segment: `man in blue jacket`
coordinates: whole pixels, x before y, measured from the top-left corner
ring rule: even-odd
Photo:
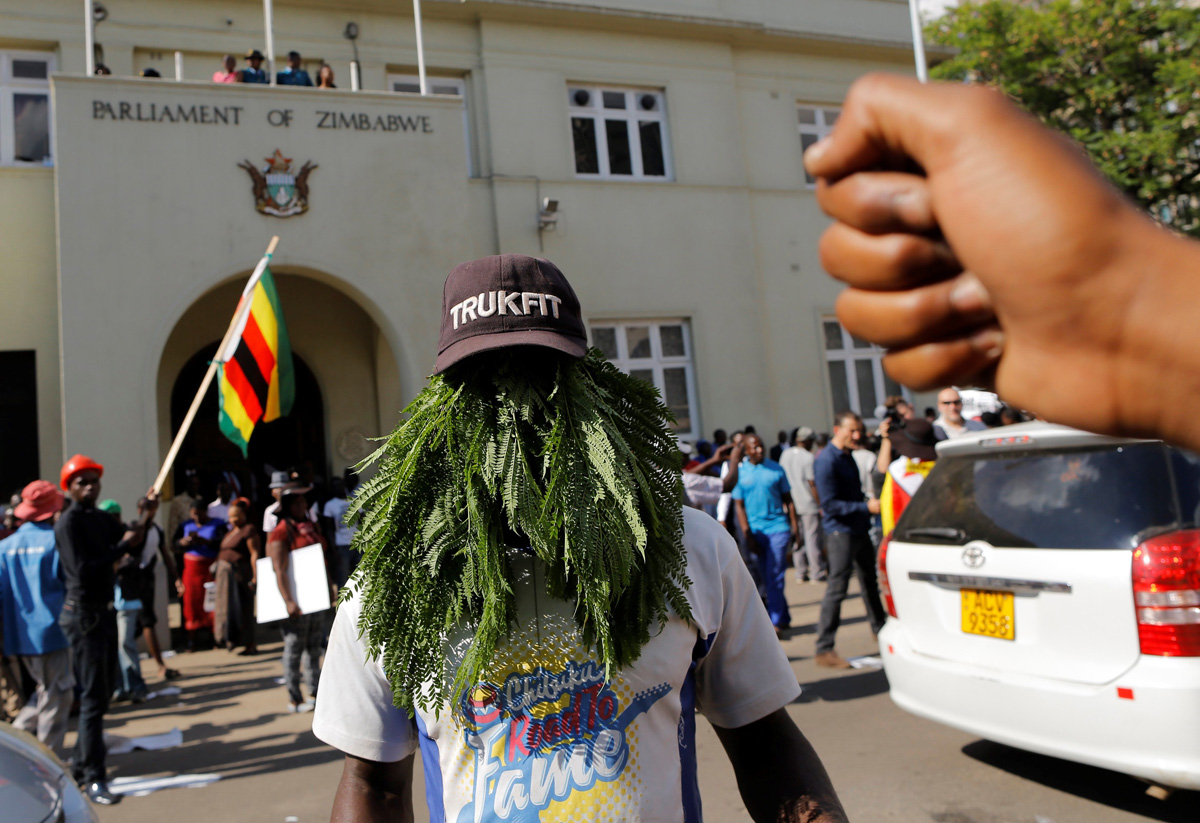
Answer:
[[[287,58],[287,64],[285,68],[277,73],[276,78],[277,85],[306,86],[313,86],[312,80],[305,69],[301,68],[302,58],[299,52],[289,51]]]
[[[828,584],[820,611],[815,663],[830,668],[842,669],[851,667],[834,649],[835,636],[840,623],[841,605],[846,596],[851,573],[857,573],[872,632],[877,634],[885,620],[886,614],[879,596],[873,544],[869,536],[870,515],[880,513],[880,502],[875,499],[867,500],[863,492],[860,472],[851,452],[860,447],[864,426],[858,415],[850,411],[842,411],[836,416],[832,439],[815,459],[814,474],[823,518],[829,569]]]
[[[58,622],[65,595],[65,586],[60,576],[60,564],[53,525],[62,508],[63,496],[50,482],[38,480],[25,487],[15,515],[25,522],[14,534],[0,542],[0,614],[3,620],[5,653],[17,656],[36,684],[36,690],[14,721],[16,728],[35,734],[41,742],[62,756],[74,686],[69,643]]]

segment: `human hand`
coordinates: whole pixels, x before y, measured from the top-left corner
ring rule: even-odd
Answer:
[[[881,437],[886,438],[888,436],[892,422],[891,418],[885,416],[881,421],[878,427],[878,432]]]
[[[889,348],[884,365],[894,378],[919,390],[957,383],[992,385],[1008,401],[1055,420],[1095,431],[1136,433],[1150,430],[1163,413],[1161,391],[1148,391],[1146,353],[1162,348],[1157,341],[1127,339],[1131,327],[1150,337],[1179,333],[1161,317],[1170,304],[1142,273],[1161,269],[1162,247],[1183,242],[1158,229],[1099,175],[1076,145],[1043,127],[992,90],[946,84],[923,85],[901,77],[871,74],[853,85],[832,135],[807,151],[806,168],[819,179],[818,198],[823,209],[838,221],[821,239],[821,257],[828,272],[851,286],[837,301],[838,316],[850,333]]]
[[[881,514],[881,502],[877,499],[871,498],[867,500],[868,510],[870,514]]]
[[[296,601],[290,600],[285,603],[288,616],[293,618],[300,617],[302,612]]]
[[[176,580],[174,585],[177,595],[181,598],[183,597],[185,592],[185,588],[182,580]]]

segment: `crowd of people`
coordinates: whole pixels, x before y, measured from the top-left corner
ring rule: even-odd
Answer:
[[[141,637],[162,681],[177,679],[181,674],[167,665],[157,633],[164,583],[181,601],[185,651],[216,646],[244,655],[258,654],[255,600],[260,559],[267,557],[288,614],[279,624],[284,643],[283,663],[288,713],[313,711],[322,655],[331,619],[330,611],[302,614],[287,573],[292,550],[320,545],[332,598],[353,572],[358,558],[350,549],[354,527],[344,522],[355,477],[350,473],[331,481],[328,495],[319,493],[311,472],[279,471],[270,474],[271,503],[257,507],[239,493],[241,483],[233,472],[222,472],[209,493],[197,471],[185,471],[183,490],[170,501],[165,529],[155,522],[160,500],[153,490],[136,502],[137,517],[125,520],[118,500],[99,498],[104,465],[84,455],[74,455],[62,468],[58,485],[41,479],[28,484],[7,508],[0,543],[0,617],[3,634],[3,666],[0,670],[3,716],[63,756],[69,716],[78,713],[77,741],[70,760],[75,778],[94,802],[111,805],[121,799],[108,788],[102,718],[113,701],[145,702],[152,694],[143,675],[138,641]],[[299,690],[302,663],[308,699]]]
[[[963,417],[963,399],[957,388],[947,387],[937,393],[938,409],[927,408],[921,417],[904,397],[892,396],[876,411],[879,427],[867,434],[861,416],[848,410],[836,414],[832,434],[818,433],[806,426],[778,433],[777,443],[768,450],[752,425],[731,435],[719,428],[711,439],[684,444],[684,483],[689,502],[716,518],[736,539],[779,637],[791,627],[791,616],[784,593],[787,567],[791,566],[798,582],[828,583],[819,616],[816,664],[841,670],[851,665],[835,651],[835,638],[851,575],[857,575],[872,631],[878,633],[886,617],[877,586],[875,558],[880,541],[893,528],[905,505],[936,460],[936,442],[1025,420],[1023,412],[1001,404],[972,418]]]
[[[259,49],[250,49],[244,56],[245,66],[238,68],[238,59],[232,54],[223,55],[222,68],[214,72],[211,79],[217,83],[241,83],[270,84],[270,74],[261,67],[266,58]],[[316,84],[304,68],[301,54],[294,50],[288,52],[285,67],[276,73],[275,79],[276,85],[313,87],[325,89],[336,89],[333,68],[323,62],[318,70]],[[161,72],[151,66],[142,70],[138,75],[145,78],[162,78]],[[113,74],[109,68],[102,63],[96,65],[95,74],[105,76]]]

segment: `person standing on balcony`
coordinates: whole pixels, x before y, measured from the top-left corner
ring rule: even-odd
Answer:
[[[240,82],[245,83],[250,83],[269,84],[269,79],[267,74],[261,67],[264,57],[262,53],[256,49],[252,49],[245,54],[245,59],[248,65],[239,72]]]
[[[307,72],[301,67],[302,61],[300,53],[296,51],[289,51],[287,59],[287,67],[277,73],[276,79],[277,85],[286,86],[303,86],[312,87],[313,83]]]
[[[214,73],[212,79],[214,83],[235,83],[239,82],[238,73],[236,70],[236,58],[231,54],[226,54],[223,59],[223,69]]]

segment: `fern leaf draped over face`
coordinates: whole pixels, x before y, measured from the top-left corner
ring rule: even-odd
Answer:
[[[364,555],[350,585],[361,599],[361,624],[371,656],[380,656],[399,706],[438,707],[480,678],[518,615],[508,557],[512,547],[529,547],[545,565],[548,595],[573,602],[583,641],[608,671],[631,664],[669,610],[690,620],[682,536],[682,491],[676,442],[668,428],[672,416],[650,384],[621,373],[594,348],[580,361],[525,348],[477,355],[443,375],[435,376],[404,412],[408,415],[369,461],[378,463],[379,473],[359,489],[349,514],[363,513],[353,546]],[[455,671],[444,661],[447,633],[462,625],[473,631],[471,646]]]

